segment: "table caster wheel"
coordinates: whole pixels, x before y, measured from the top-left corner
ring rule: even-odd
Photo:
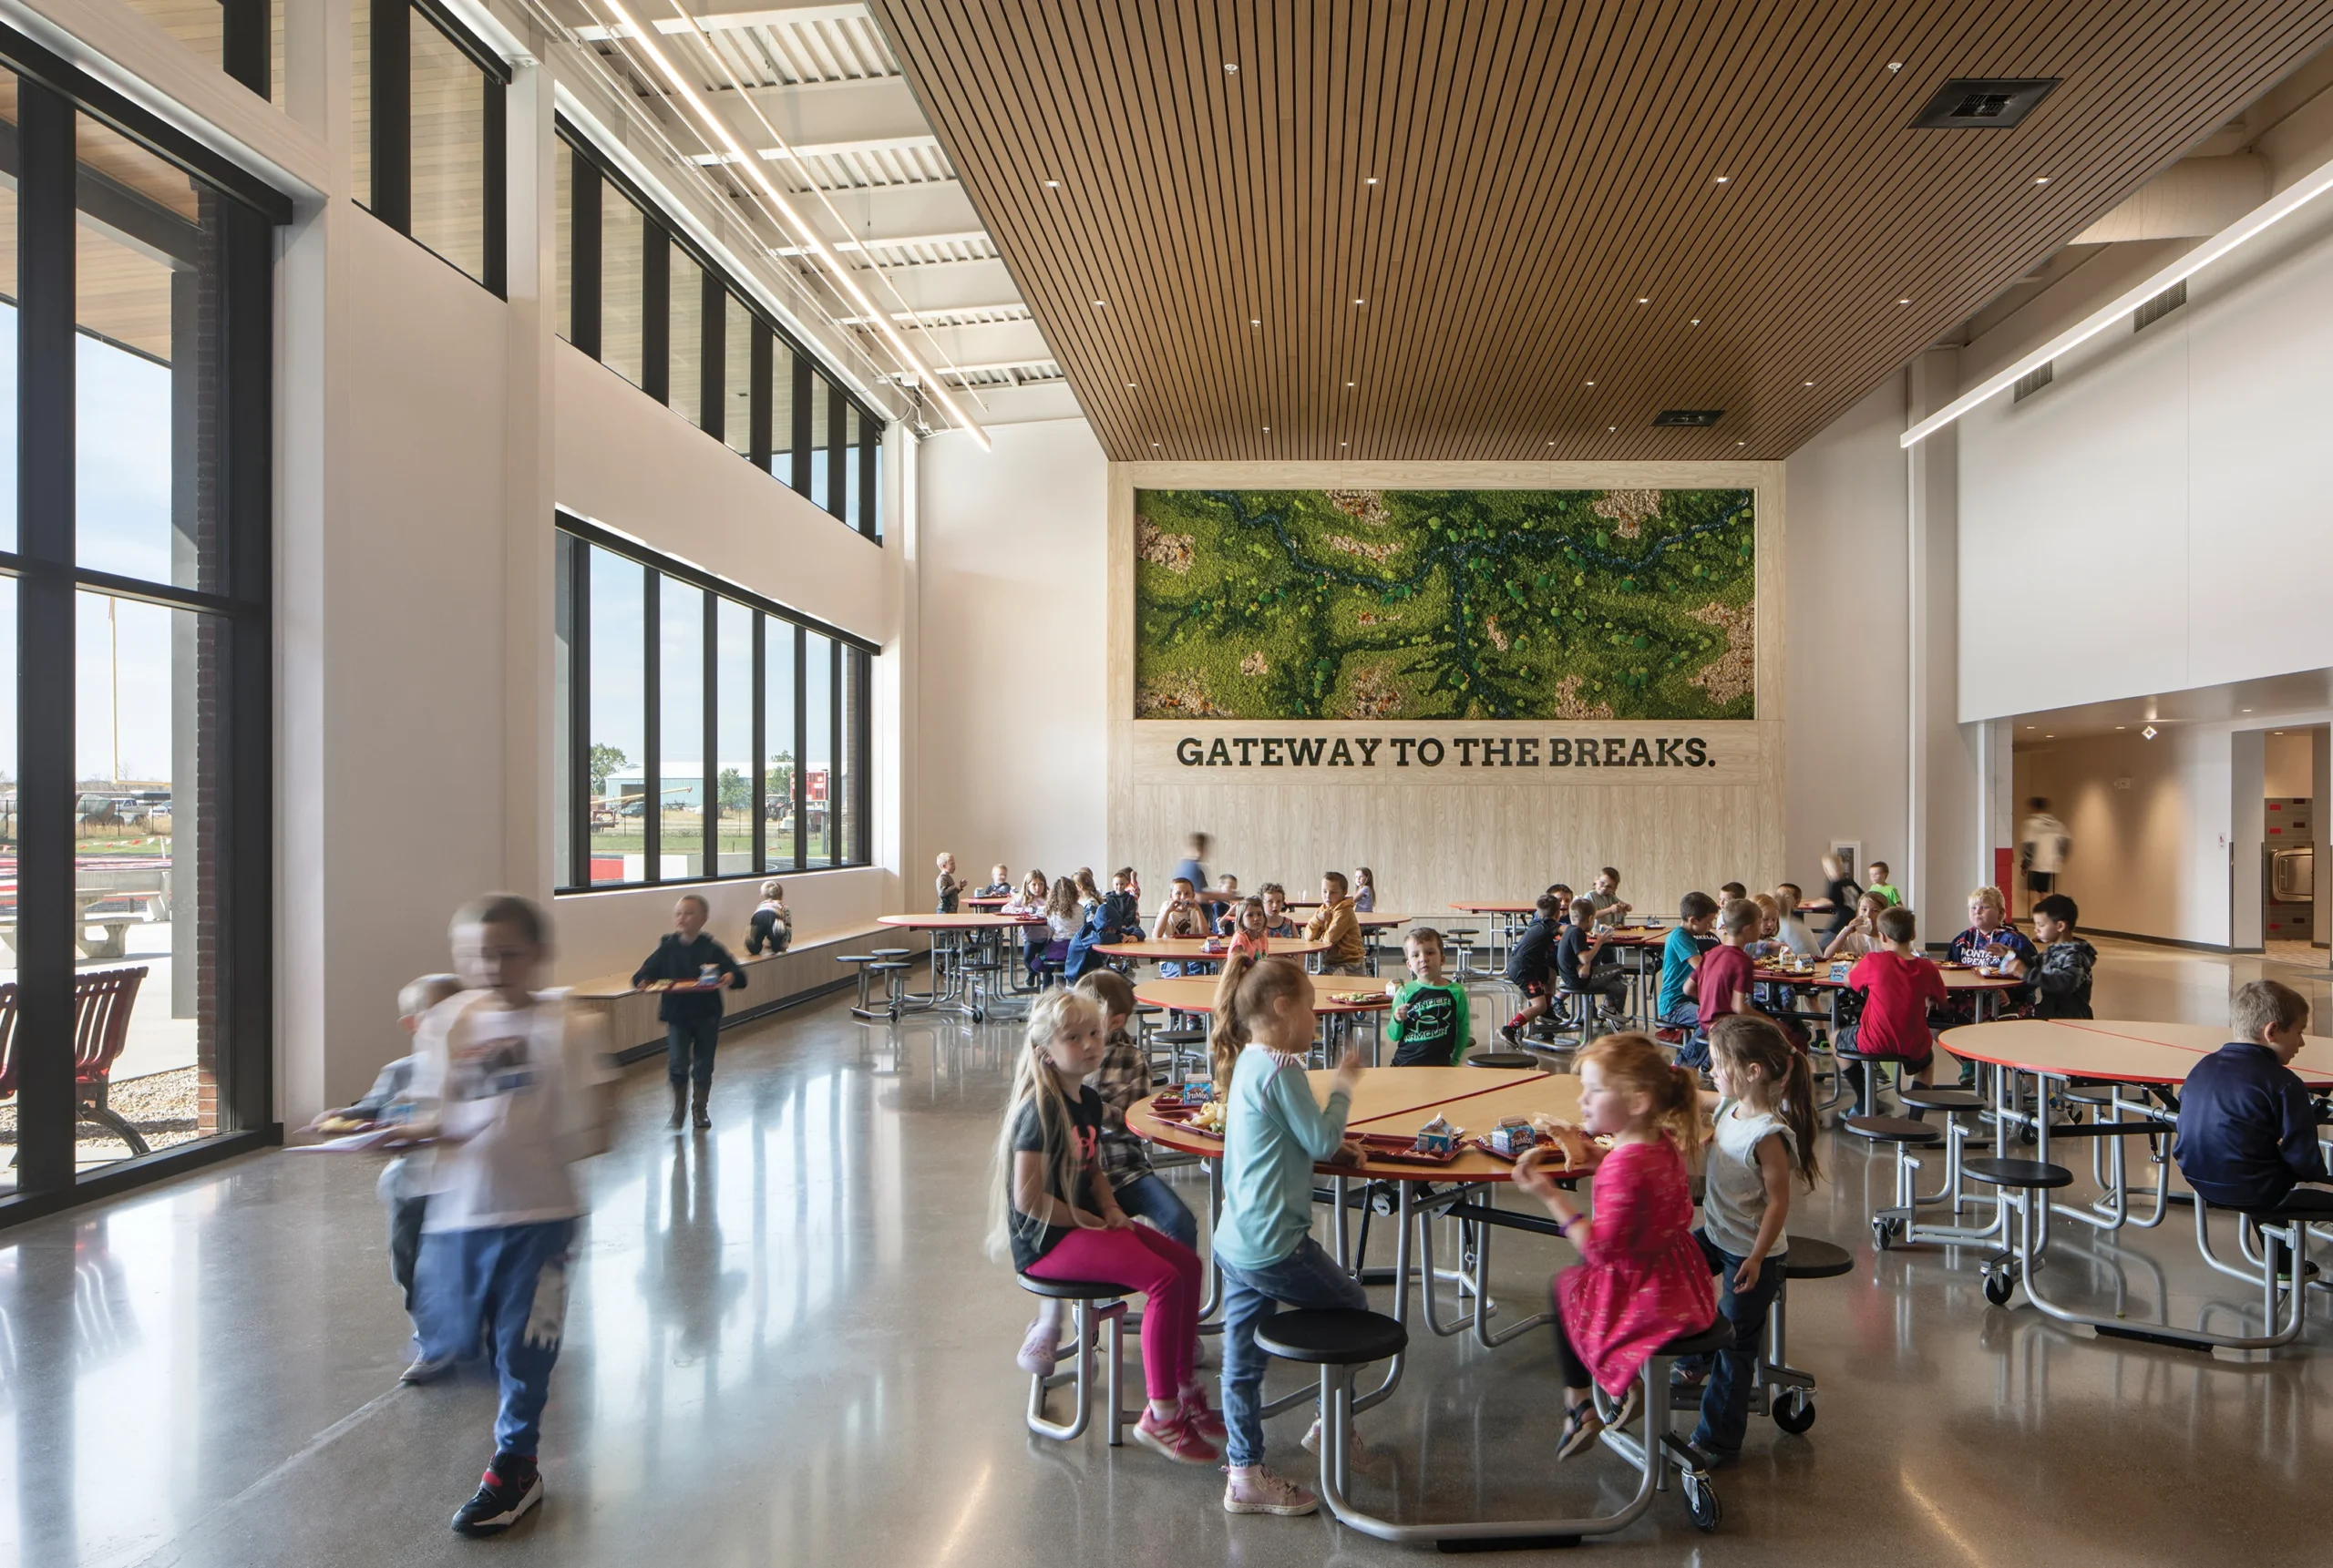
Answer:
[[[1989,1271],[1984,1281],[1984,1293],[1989,1302],[1997,1307],[2007,1307],[2011,1297],[2015,1286],[2014,1277],[2005,1271]]]
[[[1792,1389],[1783,1392],[1774,1403],[1772,1413],[1775,1425],[1784,1432],[1795,1435],[1806,1432],[1816,1420],[1816,1407],[1805,1389]]]
[[[1872,1234],[1876,1250],[1884,1252],[1891,1249],[1895,1235],[1895,1225],[1886,1219],[1874,1219],[1871,1225]]]
[[[1685,1499],[1692,1522],[1697,1529],[1704,1532],[1714,1532],[1721,1521],[1721,1505],[1713,1486],[1705,1476],[1689,1471],[1683,1473],[1682,1483]]]

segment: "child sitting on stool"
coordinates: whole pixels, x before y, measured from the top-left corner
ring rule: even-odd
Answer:
[[[2173,1151],[2181,1173],[2201,1200],[2253,1214],[2273,1211],[2333,1219],[2333,1178],[2324,1161],[2309,1091],[2289,1064],[2304,1045],[2310,1005],[2299,992],[2275,980],[2258,979],[2241,986],[2231,1002],[2231,1031],[2239,1038],[2198,1062],[2184,1080]],[[2280,1243],[2273,1243],[2281,1273],[2290,1271]]]

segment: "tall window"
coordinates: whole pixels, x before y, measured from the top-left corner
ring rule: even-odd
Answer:
[[[505,290],[506,251],[505,178],[506,96],[510,67],[433,0],[351,0],[355,198],[381,220],[406,233],[498,295]]]
[[[881,538],[879,490],[884,419],[816,367],[815,359],[750,304],[748,294],[626,178],[603,161],[561,120],[556,179],[557,263],[570,342],[868,538]]]
[[[869,857],[868,744],[872,647],[843,631],[798,620],[755,595],[565,516],[560,519],[556,664],[560,699],[558,818],[565,836],[555,861],[560,892],[865,865]]]
[[[13,473],[0,501],[0,990],[13,1158],[0,1168],[0,1223],[263,1140],[272,1114],[271,389],[273,224],[290,220],[289,202],[11,31],[0,31],[0,409],[13,430]]]

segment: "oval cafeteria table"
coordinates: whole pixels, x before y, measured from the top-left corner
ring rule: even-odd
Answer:
[[[2077,1333],[2118,1335],[2205,1349],[2224,1359],[2253,1360],[2296,1337],[2305,1319],[2305,1291],[2292,1292],[2291,1323],[2278,1330],[2273,1287],[2264,1307],[2264,1334],[2224,1335],[2167,1324],[2134,1323],[2126,1317],[2103,1317],[2063,1307],[2033,1289],[2033,1266],[2047,1250],[2050,1217],[2053,1214],[2111,1232],[2128,1222],[2128,1194],[2122,1183],[2121,1138],[2130,1135],[2167,1136],[2176,1122],[2177,1088],[2198,1063],[2229,1040],[2223,1027],[2138,1020],[2020,1019],[1949,1029],[1939,1040],[1956,1057],[1994,1067],[1994,1108],[1999,1154],[2009,1158],[2013,1127],[2030,1128],[2034,1137],[2033,1161],[2048,1163],[2052,1136],[2109,1139],[2107,1195],[2086,1208],[2036,1200],[2020,1232],[2015,1277],[2003,1271],[1998,1276],[2012,1285],[2020,1277],[2032,1306]],[[2159,1104],[2115,1098],[2092,1122],[2052,1125],[2048,1111],[2049,1083],[2081,1080],[2138,1086]],[[2290,1065],[2311,1090],[2333,1089],[2333,1039],[2310,1035]],[[2220,1263],[2209,1250],[2205,1204],[2195,1203],[2198,1244],[2207,1263],[2240,1278],[2254,1276]],[[2008,1247],[2009,1199],[2004,1194],[1992,1225],[1982,1235]],[[2153,1217],[2138,1223],[2143,1229],[2160,1222],[2168,1195],[2168,1167],[2158,1180]],[[2016,1081],[2020,1075],[2038,1081],[2033,1111],[2026,1110]]]
[[[1366,1014],[1371,1016],[1370,1059],[1373,1066],[1379,1054],[1379,1028],[1376,1016],[1391,1010],[1392,999],[1384,991],[1383,982],[1368,976],[1325,976],[1307,974],[1313,989],[1313,1009],[1328,1020],[1323,1050],[1345,1043],[1353,1016]],[[1211,1012],[1218,976],[1152,979],[1135,987],[1137,1000],[1180,1012]]]
[[[1107,956],[1130,958],[1157,961],[1219,961],[1228,957],[1228,948],[1219,938],[1211,948],[1208,938],[1179,938],[1125,941],[1096,945],[1092,950]],[[1328,950],[1326,942],[1308,942],[1300,938],[1292,939],[1272,938],[1269,949],[1271,956],[1300,957]]]
[[[1478,1343],[1490,1348],[1542,1325],[1552,1315],[1538,1313],[1491,1334],[1484,1307],[1489,1245],[1495,1227],[1561,1234],[1547,1218],[1498,1210],[1487,1200],[1512,1174],[1508,1162],[1470,1149],[1445,1165],[1417,1165],[1372,1159],[1357,1165],[1319,1165],[1315,1170],[1330,1177],[1337,1255],[1349,1267],[1346,1186],[1352,1179],[1389,1183],[1400,1204],[1392,1317],[1407,1327],[1413,1230],[1417,1237],[1420,1297],[1427,1327],[1444,1337],[1472,1331]],[[1666,1399],[1647,1405],[1640,1435],[1612,1428],[1602,1440],[1639,1471],[1635,1492],[1611,1512],[1592,1517],[1527,1521],[1450,1520],[1403,1525],[1361,1512],[1346,1497],[1349,1461],[1331,1445],[1322,1463],[1322,1499],[1340,1522],[1381,1539],[1456,1549],[1558,1540],[1569,1542],[1625,1529],[1642,1515],[1673,1468],[1682,1471],[1689,1497],[1707,1496],[1711,1480],[1691,1451],[1676,1442]],[[1537,1113],[1574,1122],[1578,1114],[1579,1079],[1567,1075],[1461,1067],[1374,1069],[1361,1079],[1349,1112],[1348,1132],[1408,1135],[1439,1113],[1474,1136],[1486,1133],[1502,1116]],[[1460,1280],[1461,1300],[1472,1296],[1475,1308],[1445,1325],[1437,1318],[1431,1224],[1437,1212],[1473,1223],[1473,1260]],[[1177,1122],[1161,1119],[1148,1099],[1128,1109],[1127,1126],[1146,1138],[1207,1157],[1219,1204],[1219,1140]],[[1324,1417],[1339,1422],[1390,1397],[1399,1384],[1406,1351],[1395,1355],[1381,1387],[1355,1398],[1348,1381]],[[1264,1406],[1266,1415],[1313,1399],[1315,1389],[1301,1387]],[[1332,1074],[1310,1073],[1316,1096],[1326,1097]],[[1413,1194],[1428,1182],[1442,1189],[1421,1202]]]
[[[923,993],[906,992],[901,1004],[914,1010],[940,1010],[961,1013],[978,1022],[986,1013],[979,998],[968,995],[967,978],[961,961],[967,943],[991,934],[1047,924],[1043,917],[971,912],[967,913],[889,915],[878,917],[878,924],[929,933],[932,946],[932,968],[930,989]],[[1002,961],[1010,964],[1009,952]]]

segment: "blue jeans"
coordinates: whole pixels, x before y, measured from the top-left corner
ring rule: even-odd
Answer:
[[[708,1086],[711,1081],[721,1021],[719,1013],[697,1018],[671,1020],[667,1024],[668,1075],[671,1084],[677,1085],[693,1076],[698,1086]]]
[[[1763,1332],[1771,1307],[1783,1284],[1782,1256],[1773,1254],[1763,1260],[1757,1282],[1747,1294],[1737,1294],[1732,1280],[1744,1259],[1718,1247],[1701,1229],[1693,1233],[1706,1260],[1719,1279],[1719,1314],[1734,1327],[1735,1346],[1711,1358],[1680,1358],[1679,1365],[1690,1370],[1709,1370],[1700,1419],[1691,1440],[1695,1447],[1729,1453],[1739,1452],[1745,1439],[1750,1399],[1762,1354]]]
[[[1130,1216],[1150,1221],[1159,1231],[1187,1248],[1196,1250],[1197,1233],[1197,1218],[1173,1188],[1155,1173],[1146,1173],[1114,1190],[1119,1206]]]
[[[577,1222],[561,1220],[537,1224],[425,1234],[416,1275],[419,1337],[424,1357],[470,1359],[483,1348],[500,1381],[500,1403],[495,1427],[496,1451],[533,1458],[539,1450],[540,1417],[563,1332],[570,1254]]]
[[[1269,1358],[1257,1348],[1255,1335],[1259,1323],[1278,1305],[1297,1309],[1368,1308],[1366,1292],[1316,1241],[1307,1235],[1288,1257],[1261,1267],[1245,1270],[1217,1260],[1224,1275],[1222,1375],[1223,1410],[1228,1433],[1227,1458],[1232,1466],[1242,1468],[1260,1463],[1264,1453],[1260,1391]]]

